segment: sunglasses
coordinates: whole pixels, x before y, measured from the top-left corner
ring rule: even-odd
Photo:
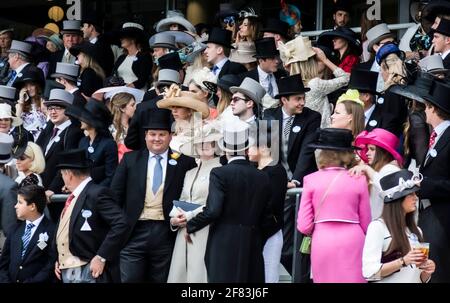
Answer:
[[[234,26],[235,24],[235,17],[233,16],[230,16],[226,17],[223,19],[223,23],[227,24],[229,26]]]
[[[231,98],[231,101],[235,102],[235,103],[241,100],[245,102],[250,101],[249,99],[238,97],[235,97]]]

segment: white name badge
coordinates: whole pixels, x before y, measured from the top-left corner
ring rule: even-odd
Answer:
[[[300,132],[301,128],[300,126],[296,126],[291,130],[295,133],[296,133]]]

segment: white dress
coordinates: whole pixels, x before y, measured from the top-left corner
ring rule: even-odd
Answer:
[[[336,68],[333,73],[335,77],[334,79],[326,80],[321,79],[317,77],[309,81],[307,87],[309,87],[311,90],[305,94],[305,106],[322,114],[322,118],[321,123],[321,128],[325,128],[330,126],[331,122],[331,107],[327,95],[335,91],[340,88],[345,86],[349,83],[350,75],[340,68]]]
[[[380,283],[422,283],[420,278],[421,270],[412,265],[402,267],[399,271],[381,279],[379,276],[379,272],[383,264],[381,261],[382,253],[387,251],[388,248],[392,239],[389,230],[381,218],[370,223],[367,230],[365,242],[363,250],[363,269],[362,267],[363,276],[369,281]],[[412,243],[409,230],[406,232],[411,245]]]

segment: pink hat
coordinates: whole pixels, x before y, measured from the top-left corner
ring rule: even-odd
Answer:
[[[362,149],[357,152],[358,154],[364,162],[368,163],[367,152],[367,145],[370,144],[375,145],[385,150],[391,154],[397,161],[399,165],[403,165],[403,157],[395,150],[399,145],[399,139],[395,135],[388,131],[384,129],[378,128],[374,128],[371,132],[365,131],[362,132],[355,138],[354,145],[359,147]]]

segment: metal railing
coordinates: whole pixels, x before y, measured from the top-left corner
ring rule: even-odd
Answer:
[[[69,196],[69,194],[53,194],[55,195],[51,196],[50,201],[52,203],[65,203],[67,199]]]
[[[286,194],[289,197],[295,197],[295,214],[294,227],[293,254],[292,267],[291,282],[299,282],[301,274],[301,270],[297,268],[300,264],[301,259],[301,253],[299,252],[300,242],[302,238],[300,233],[297,230],[296,225],[300,200],[304,188],[294,188],[288,190]]]
[[[414,23],[402,23],[398,24],[392,24],[388,25],[388,28],[392,30],[398,30],[407,29],[412,26],[416,24]],[[333,29],[327,29],[325,30],[321,30],[309,31],[301,32],[301,35],[310,37],[313,36],[318,36],[324,32],[332,30]],[[361,27],[352,27],[354,28],[350,28],[357,33],[360,33],[361,31]]]

